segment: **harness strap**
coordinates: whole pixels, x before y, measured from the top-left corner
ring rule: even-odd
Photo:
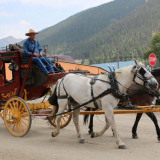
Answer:
[[[60,99],[67,99],[68,98],[68,94],[64,86],[63,80],[65,79],[63,77],[58,87],[58,94],[57,98]],[[63,87],[63,88],[66,94],[67,95],[60,95],[60,87],[62,83]]]
[[[144,88],[141,89],[143,90],[137,90],[137,92],[131,95],[128,96],[131,97],[132,97],[140,95],[146,93],[150,95],[155,96],[157,98],[159,98],[160,94],[158,91],[152,91],[148,89],[147,90],[144,86]],[[128,92],[128,91],[127,90],[127,92]]]
[[[95,98],[94,95],[93,86],[96,82],[97,77],[98,79],[98,74],[97,76],[93,77],[90,82],[91,88],[91,94],[95,108],[98,109],[99,109],[98,102],[97,104],[96,100],[93,99]]]

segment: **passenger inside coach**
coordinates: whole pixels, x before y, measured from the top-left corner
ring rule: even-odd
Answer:
[[[43,57],[42,52],[43,49],[42,48],[39,44],[39,43],[35,38],[37,33],[38,35],[38,32],[36,32],[32,29],[30,29],[28,33],[24,34],[27,36],[29,36],[29,38],[25,41],[23,46],[24,50],[24,55],[25,61],[29,62],[31,54],[33,53],[33,56],[32,61],[40,68],[41,72],[45,74],[46,75],[55,73],[55,72],[52,66],[50,59],[46,57]],[[46,64],[46,68],[45,66]]]

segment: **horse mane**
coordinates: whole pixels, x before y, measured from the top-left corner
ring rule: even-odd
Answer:
[[[153,69],[151,72],[153,76],[160,76],[160,68],[155,68],[157,69]]]

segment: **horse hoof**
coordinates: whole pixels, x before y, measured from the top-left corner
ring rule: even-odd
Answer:
[[[80,139],[79,142],[80,143],[82,144],[85,143],[85,139]]]
[[[54,137],[55,137],[54,133],[52,131],[51,136]]]
[[[131,136],[133,137],[131,138],[135,139],[139,139],[138,135],[136,134]]]
[[[94,131],[90,130],[87,132],[91,135],[93,132]]]
[[[94,138],[95,136],[95,132],[92,132],[91,134],[91,138]]]
[[[126,149],[126,146],[125,145],[121,145],[120,144],[119,149]]]

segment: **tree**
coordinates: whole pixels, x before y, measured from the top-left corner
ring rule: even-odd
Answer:
[[[151,41],[151,44],[149,50],[146,51],[144,55],[144,58],[147,59],[149,58],[147,57],[151,54],[149,53],[154,53],[158,59],[159,62],[160,58],[160,32],[159,32],[157,33],[153,36],[153,37]]]

